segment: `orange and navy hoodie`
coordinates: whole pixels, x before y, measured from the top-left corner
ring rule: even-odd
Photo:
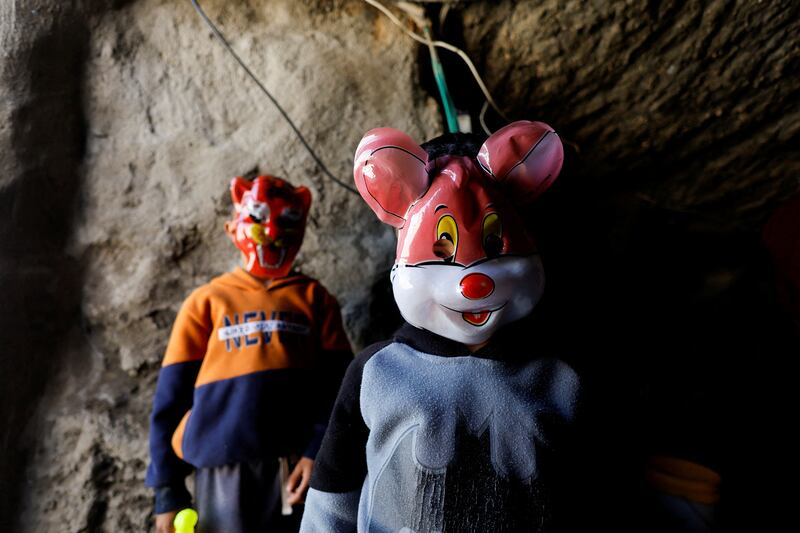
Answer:
[[[193,468],[206,468],[247,461],[269,459],[291,454],[316,456],[343,373],[352,357],[337,302],[319,282],[306,276],[294,273],[264,284],[241,269],[236,269],[195,290],[182,305],[173,328],[158,379],[151,418],[150,441],[151,462],[146,475],[146,484],[156,490],[156,513],[167,512],[189,504],[190,498],[185,486],[185,478]]]

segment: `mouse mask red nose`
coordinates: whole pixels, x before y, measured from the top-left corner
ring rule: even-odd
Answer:
[[[461,280],[460,285],[461,292],[467,299],[476,300],[486,298],[494,292],[495,285],[493,281],[489,276],[479,273],[474,273],[466,276]]]

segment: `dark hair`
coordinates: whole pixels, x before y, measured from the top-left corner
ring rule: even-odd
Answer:
[[[447,133],[423,143],[421,147],[427,152],[430,162],[441,156],[448,155],[466,156],[472,158],[476,157],[481,146],[487,137],[485,135],[472,133]]]

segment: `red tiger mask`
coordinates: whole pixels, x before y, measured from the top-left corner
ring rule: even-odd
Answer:
[[[305,187],[295,187],[282,179],[270,176],[258,176],[255,180],[249,181],[241,177],[233,178],[230,189],[235,212],[233,220],[225,222],[226,231],[241,252],[245,270],[257,277],[267,279],[283,277],[287,275],[303,240],[306,221],[311,201],[311,192]]]

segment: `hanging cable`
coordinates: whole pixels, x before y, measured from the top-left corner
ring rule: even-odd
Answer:
[[[481,110],[479,114],[479,121],[482,128],[485,133],[490,136],[492,133],[488,127],[485,121],[485,114],[488,108],[489,103],[487,99],[482,106]]]
[[[443,41],[436,40],[431,43],[433,46],[447,50],[456,54],[464,61],[477,83],[484,96],[491,106],[507,123],[511,120],[500,110],[473,63],[467,54],[461,49]],[[408,29],[398,17],[393,13],[383,4],[377,0],[363,0],[367,3],[382,12],[393,23],[397,26],[410,37],[421,44],[428,46],[428,40],[424,37]]]
[[[191,0],[192,4],[197,12],[214,34],[252,80],[273,104],[294,132],[300,141],[319,168],[326,176],[338,185],[352,193],[358,194],[358,191],[333,175],[320,159],[283,108],[258,78],[248,67],[240,57],[233,49],[222,33],[214,23],[205,13],[197,0]]]
[[[448,50],[459,55],[468,67],[479,86],[486,100],[486,104],[482,108],[479,118],[482,128],[489,136],[491,133],[485,122],[485,114],[488,106],[491,106],[498,114],[501,118],[507,122],[512,122],[499,108],[488,90],[476,68],[467,54],[462,50],[444,41],[432,41],[433,46]],[[386,15],[388,19],[410,37],[418,42],[427,46],[428,42],[424,37],[417,34],[407,28],[400,19],[396,16],[383,4],[377,0],[363,0]],[[577,143],[560,135],[561,141],[574,148],[577,153],[580,153],[580,148]],[[410,17],[414,20],[417,25],[423,26],[422,22],[415,16],[406,10]]]
[[[448,127],[449,133],[455,133],[459,131],[459,127],[456,108],[450,95],[447,85],[444,70],[435,48],[431,39],[427,25],[424,29],[427,40],[434,76],[436,82],[440,93]]]

